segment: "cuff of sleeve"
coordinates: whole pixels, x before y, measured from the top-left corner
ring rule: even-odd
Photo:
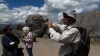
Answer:
[[[53,28],[49,28],[49,32],[52,34],[54,34],[56,32]]]
[[[10,42],[10,45],[14,45],[14,42]]]

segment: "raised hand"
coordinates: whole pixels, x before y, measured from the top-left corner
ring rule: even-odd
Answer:
[[[53,23],[49,22],[44,23],[49,27],[47,28],[53,28],[52,24]]]

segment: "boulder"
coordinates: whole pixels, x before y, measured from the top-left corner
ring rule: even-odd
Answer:
[[[29,15],[26,20],[26,26],[30,27],[30,31],[34,33],[35,35],[36,33],[38,37],[43,37],[43,36],[45,33],[47,28],[45,24],[46,21],[44,20],[43,16],[42,16],[38,14],[36,15]]]
[[[21,38],[21,37],[23,33],[23,32],[19,30],[15,30],[15,28],[12,32],[16,37]]]

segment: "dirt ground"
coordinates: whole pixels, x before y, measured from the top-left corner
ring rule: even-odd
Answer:
[[[61,44],[49,39],[39,38],[37,38],[37,42],[34,42],[33,46],[34,44],[33,49],[33,55],[36,56],[58,56],[58,52]],[[100,45],[96,45],[95,47],[95,45],[91,45],[89,56],[100,56]],[[0,56],[1,56],[2,52],[2,48],[1,41],[0,42]],[[28,56],[27,51],[25,50],[23,50],[24,54],[24,56]],[[23,47],[23,43],[18,44]]]

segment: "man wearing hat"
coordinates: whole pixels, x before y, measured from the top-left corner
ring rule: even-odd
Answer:
[[[48,26],[50,34],[51,39],[52,39],[60,43],[62,43],[62,44],[59,51],[59,56],[70,56],[70,54],[72,50],[71,46],[69,45],[72,44],[73,44],[74,48],[74,50],[77,50],[81,35],[80,34],[79,30],[77,28],[73,28],[78,26],[76,25],[75,24],[76,20],[75,16],[76,17],[75,11],[71,11],[69,12],[65,12],[61,13],[63,14],[63,19],[62,19],[64,24],[60,25],[61,24],[51,24],[50,22],[46,22],[47,27]],[[53,28],[53,26],[58,26],[60,28],[61,32],[62,33],[56,32]]]

